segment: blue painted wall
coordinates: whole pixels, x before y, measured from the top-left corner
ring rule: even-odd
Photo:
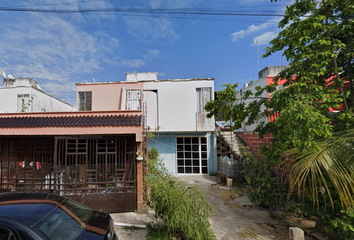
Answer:
[[[154,133],[155,137],[151,139],[148,139],[148,149],[152,148],[156,148],[159,153],[159,157],[165,165],[166,168],[173,174],[177,174],[177,170],[176,147],[176,137],[181,136],[205,136],[208,138],[209,148],[209,173],[213,173],[217,172],[217,151],[215,133]]]

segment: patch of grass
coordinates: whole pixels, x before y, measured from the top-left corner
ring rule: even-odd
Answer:
[[[148,236],[152,237],[148,239],[170,239],[165,236],[173,237],[180,239],[207,240],[216,239],[210,225],[209,219],[213,211],[212,207],[206,199],[204,194],[195,186],[188,186],[183,182],[172,175],[168,171],[158,158],[158,153],[156,149],[149,150],[148,173],[146,180],[150,193],[149,198],[150,207],[154,210],[158,220],[164,220],[157,223],[148,225],[149,231]]]

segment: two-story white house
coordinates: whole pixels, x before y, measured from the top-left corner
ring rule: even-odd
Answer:
[[[77,109],[75,107],[43,91],[39,85],[37,81],[31,78],[16,78],[12,79],[3,79],[3,86],[0,87],[0,113],[32,112],[57,112],[70,111],[74,111]]]
[[[214,99],[214,78],[173,79],[159,80],[156,72],[151,72],[147,73],[130,73],[126,74],[126,81],[133,81],[143,82],[143,87],[144,115],[146,119],[145,126],[148,132],[153,133],[153,137],[148,139],[148,148],[155,147],[158,151],[161,159],[169,171],[174,174],[207,174],[217,172],[217,162],[215,128],[215,122],[214,118],[208,119],[204,108],[205,104]]]

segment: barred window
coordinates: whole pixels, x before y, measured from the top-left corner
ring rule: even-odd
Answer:
[[[79,92],[79,111],[91,111],[92,109],[92,93],[91,91],[89,92]]]
[[[126,99],[127,106],[127,110],[141,110],[141,90],[127,90],[127,101]]]

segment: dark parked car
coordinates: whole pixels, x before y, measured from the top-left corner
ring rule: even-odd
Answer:
[[[114,229],[114,223],[109,214],[92,210],[81,204],[67,198],[53,194],[47,193],[20,193],[13,192],[9,193],[0,193],[0,240],[38,240],[42,239],[65,240],[83,239],[88,240],[114,240],[118,239]]]

